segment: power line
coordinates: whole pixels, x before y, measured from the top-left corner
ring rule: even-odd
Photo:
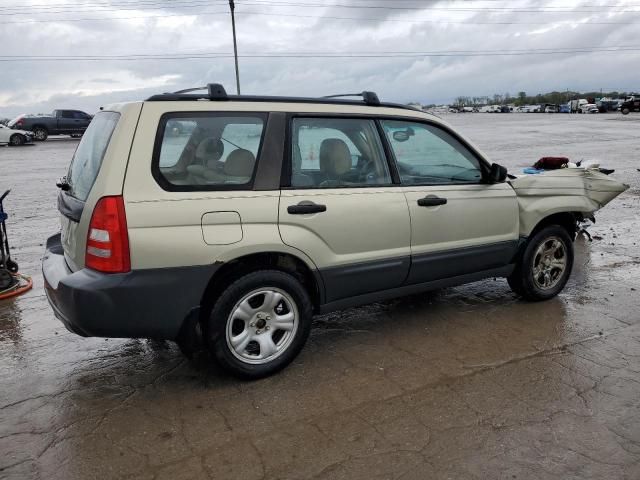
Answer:
[[[29,14],[42,15],[50,15],[72,13],[98,13],[119,11],[142,10],[140,11],[190,8],[196,8],[227,5],[227,2],[219,1],[192,0],[185,2],[173,2],[169,5],[163,2],[148,2],[136,4],[129,3],[125,4],[115,4],[92,7],[88,9],[78,10],[78,8],[83,8],[83,5],[72,5],[69,9],[49,11],[29,11]],[[18,11],[11,11],[2,13],[4,9],[0,9],[0,15],[4,16],[19,15],[25,16],[24,8]],[[114,6],[119,7],[114,9],[104,7]],[[46,8],[42,7],[38,10],[43,10]]]
[[[239,4],[251,6],[285,7],[335,8],[358,9],[370,9],[400,11],[422,11],[429,10],[436,11],[459,12],[526,13],[632,13],[639,12],[639,10],[618,10],[622,8],[629,8],[640,7],[640,5],[583,5],[579,8],[589,8],[589,10],[573,9],[567,7],[553,6],[536,8],[506,7],[458,7],[420,6],[360,5],[350,5],[334,3],[306,3],[283,0],[268,1],[262,0],[244,0]],[[50,14],[86,12],[94,11],[99,12],[127,10],[156,10],[203,7],[214,5],[223,5],[227,3],[223,0],[178,0],[169,4],[155,0],[143,0],[134,2],[85,3],[77,4],[41,4],[34,10],[31,5],[28,14]],[[0,15],[25,15],[24,6],[18,7],[0,7]],[[115,9],[105,7],[120,7]]]
[[[205,16],[220,15],[228,15],[229,11],[218,11],[214,12],[201,12],[189,14],[178,14],[156,15],[127,16],[121,17],[101,17],[79,18],[62,18],[56,19],[36,20],[38,19],[30,20],[14,21],[0,22],[0,24],[18,24],[41,23],[70,22],[100,21],[123,20],[142,19],[140,20],[161,18],[180,17]]]
[[[247,53],[237,56],[243,58],[257,58],[261,59],[276,58],[309,58],[313,59],[322,58],[410,58],[506,56],[554,55],[563,54],[590,53],[630,53],[640,52],[640,46],[604,46],[602,47],[575,47],[538,49],[500,50],[461,50],[418,52],[285,52],[259,53]],[[195,52],[193,53],[150,54],[108,55],[66,56],[34,56],[0,55],[0,62],[79,61],[129,61],[152,60],[177,60],[219,58],[234,58],[233,54],[222,52]]]
[[[406,11],[422,11],[426,10],[454,12],[497,12],[510,13],[514,12],[521,13],[599,13],[603,10],[601,6],[593,6],[594,10],[589,10],[571,9],[567,7],[556,7],[559,8],[566,8],[566,10],[547,9],[548,7],[533,8],[513,7],[449,7],[427,6],[405,6],[373,5],[351,5],[335,3],[330,4],[314,3],[305,3],[282,0],[278,0],[265,2],[258,0],[242,0],[242,4],[254,6],[260,5],[277,6],[289,6],[302,7],[325,8],[368,9]],[[615,6],[610,5],[605,8],[605,11],[615,8],[627,8],[626,4]],[[616,10],[615,13],[628,13],[639,12],[638,10]]]
[[[286,17],[318,19],[366,21],[384,23],[388,22],[395,23],[418,24],[428,23],[433,24],[490,25],[550,25],[549,21],[532,22],[528,21],[521,22],[505,21],[462,21],[440,20],[424,19],[406,20],[375,17],[353,17],[318,15],[309,15],[247,11],[236,11],[236,15],[246,15]],[[230,14],[226,11],[214,12],[201,12],[186,14],[148,15],[116,17],[65,18],[41,20],[34,19],[28,20],[0,22],[0,25],[15,24],[44,23],[61,22],[78,22],[124,20],[141,19],[139,20],[178,17],[209,16],[215,15]],[[596,22],[591,21],[587,22],[571,22],[572,25],[580,26],[587,25],[634,25],[639,22]],[[563,23],[569,22],[564,19]],[[554,23],[561,23],[557,21]]]

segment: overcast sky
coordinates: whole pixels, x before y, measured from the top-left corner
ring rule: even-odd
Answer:
[[[447,103],[459,95],[479,96],[522,91],[532,94],[553,90],[640,90],[640,0],[471,1],[361,0],[235,0],[242,93],[263,94],[315,96],[373,89],[385,100],[402,102]],[[0,61],[0,76],[0,118],[24,113],[47,112],[55,108],[78,108],[93,113],[104,103],[141,99],[150,94],[218,82],[235,94],[232,36],[227,0],[26,0],[0,0]],[[228,55],[220,58],[142,59],[135,55],[204,54]],[[290,54],[359,54],[351,58],[292,58]],[[46,56],[46,60],[14,61],[16,57]],[[96,61],[67,59],[80,56],[98,57]],[[611,47],[624,47],[626,51],[602,51]],[[272,59],[255,55],[286,55]],[[567,53],[549,54],[565,48]],[[507,51],[518,55],[495,55]]]

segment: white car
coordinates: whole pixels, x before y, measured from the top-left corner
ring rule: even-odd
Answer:
[[[578,113],[600,113],[596,104],[588,103],[584,104],[581,104],[578,110]]]
[[[24,144],[33,143],[33,133],[28,131],[20,130],[15,130],[10,128],[5,125],[0,124],[0,145],[4,144],[8,144],[12,146],[19,146]]]

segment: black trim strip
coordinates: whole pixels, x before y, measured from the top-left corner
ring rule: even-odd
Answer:
[[[320,306],[319,313],[325,314],[330,312],[395,298],[419,293],[431,290],[455,286],[473,282],[492,277],[508,277],[513,271],[516,266],[512,264],[502,267],[449,278],[411,285],[407,285],[400,287],[346,298],[330,302]]]
[[[405,284],[415,284],[434,281],[469,274],[476,272],[502,267],[512,262],[518,251],[518,240],[469,247],[438,252],[434,252],[412,256],[411,270]]]
[[[401,185],[401,179],[397,163],[390,143],[385,133],[379,118],[376,118],[375,121],[377,132],[383,147],[388,167],[391,174],[393,184],[397,185]]]
[[[320,270],[325,286],[325,301],[330,302],[371,292],[380,291],[401,286],[408,274],[411,262],[410,256],[372,261],[324,269]]]
[[[254,181],[253,190],[262,191],[278,190],[280,187],[281,173],[283,166],[285,146],[286,114],[281,112],[271,112],[268,117],[264,132],[263,139]]]

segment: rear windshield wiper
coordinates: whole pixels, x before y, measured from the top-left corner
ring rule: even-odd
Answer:
[[[65,176],[60,179],[55,185],[63,191],[69,191],[71,188],[71,184],[67,182],[67,177]]]

